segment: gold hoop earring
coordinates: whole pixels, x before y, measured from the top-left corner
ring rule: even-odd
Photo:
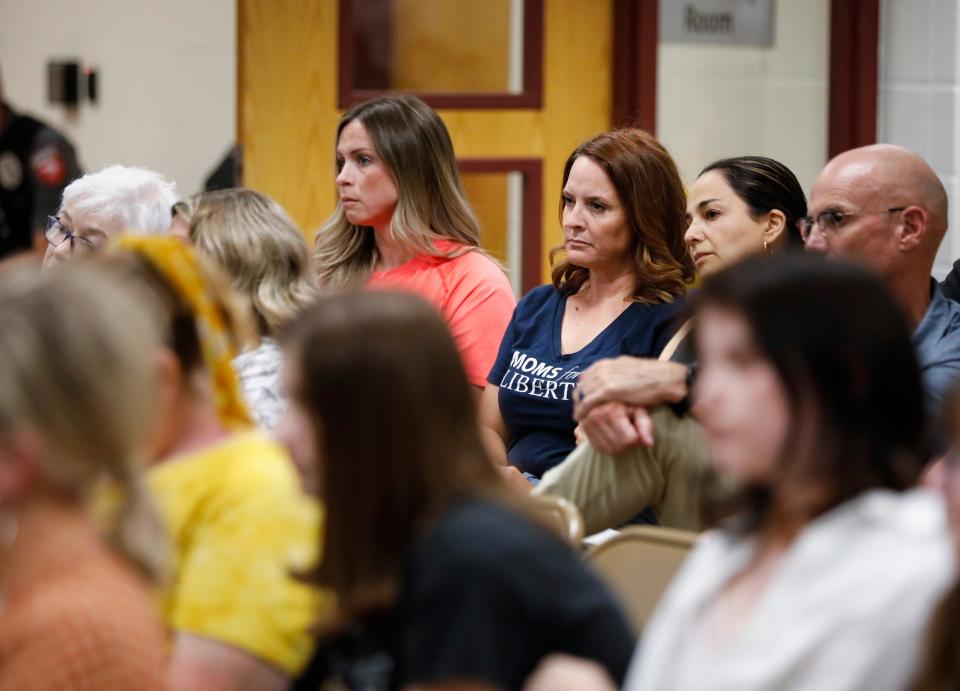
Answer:
[[[771,248],[766,240],[763,241],[763,246],[765,253],[772,255],[773,253]]]

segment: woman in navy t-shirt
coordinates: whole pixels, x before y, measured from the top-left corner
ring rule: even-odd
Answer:
[[[489,448],[501,463],[512,465],[525,474],[537,478],[568,455],[575,445],[573,402],[578,375],[596,360],[623,354],[656,358],[677,327],[679,300],[693,276],[693,266],[684,244],[686,196],[674,161],[658,141],[641,130],[625,129],[599,135],[578,147],[565,162],[561,204],[564,245],[553,252],[552,284],[534,289],[521,300],[508,327],[481,401],[481,417]],[[621,423],[634,424],[628,417]]]

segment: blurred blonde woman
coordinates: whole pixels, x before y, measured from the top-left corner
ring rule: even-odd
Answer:
[[[253,426],[230,363],[237,349],[246,343],[245,318],[226,279],[190,247],[175,238],[125,236],[100,259],[106,269],[120,274],[129,290],[145,291],[163,306],[159,322],[166,347],[155,354],[161,383],[148,483],[161,508],[174,544],[174,577],[161,598],[164,615],[173,633],[170,685],[176,691],[238,689],[264,691],[284,689],[310,655],[309,627],[320,605],[314,591],[292,575],[311,568],[319,518],[303,496],[295,468],[282,448]]]
[[[265,195],[246,189],[230,189],[202,193],[174,206],[174,223],[170,233],[184,235],[198,251],[210,257],[226,271],[239,295],[248,300],[252,308],[258,338],[256,344],[236,357],[233,363],[241,382],[245,399],[257,423],[267,430],[273,430],[286,409],[287,399],[280,381],[282,354],[276,340],[277,332],[314,299],[317,293],[311,282],[309,252],[303,235],[281,206]]]
[[[2,691],[166,689],[162,624],[153,611],[149,583],[165,571],[166,545],[163,529],[140,474],[138,453],[146,436],[152,397],[152,362],[143,355],[159,345],[159,335],[145,308],[125,295],[121,285],[82,266],[73,265],[52,273],[14,264],[0,272],[0,463],[0,679]],[[112,520],[114,549],[109,548],[86,506],[91,492],[107,480],[119,488],[122,499]]]
[[[337,128],[336,153],[338,204],[333,214],[317,232],[314,250],[314,265],[321,290],[338,291],[364,287],[413,293],[427,300],[441,312],[455,340],[471,385],[482,390],[515,305],[511,287],[503,270],[480,249],[479,223],[465,196],[449,134],[438,114],[415,96],[393,95],[376,98],[353,107],[343,115]]]

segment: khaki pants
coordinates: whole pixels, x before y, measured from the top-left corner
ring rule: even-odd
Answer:
[[[700,425],[690,416],[677,416],[670,407],[660,406],[651,411],[654,428],[654,447],[637,446],[615,455],[606,455],[597,451],[587,442],[582,443],[561,463],[547,472],[533,492],[568,499],[578,507],[584,519],[586,535],[622,525],[647,506],[653,507],[662,526],[691,530],[701,530],[700,508],[704,492],[712,479],[708,454]]]

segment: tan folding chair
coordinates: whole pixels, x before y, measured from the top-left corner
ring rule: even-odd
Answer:
[[[528,495],[528,506],[532,509],[533,517],[550,530],[556,534],[567,544],[575,550],[580,550],[584,529],[583,522],[580,512],[574,504],[567,500],[560,497]]]
[[[689,552],[698,535],[694,532],[651,526],[632,526],[622,530],[621,534],[595,547],[586,554],[587,560],[611,589],[621,600],[636,632],[640,633],[651,615],[658,601]]]

